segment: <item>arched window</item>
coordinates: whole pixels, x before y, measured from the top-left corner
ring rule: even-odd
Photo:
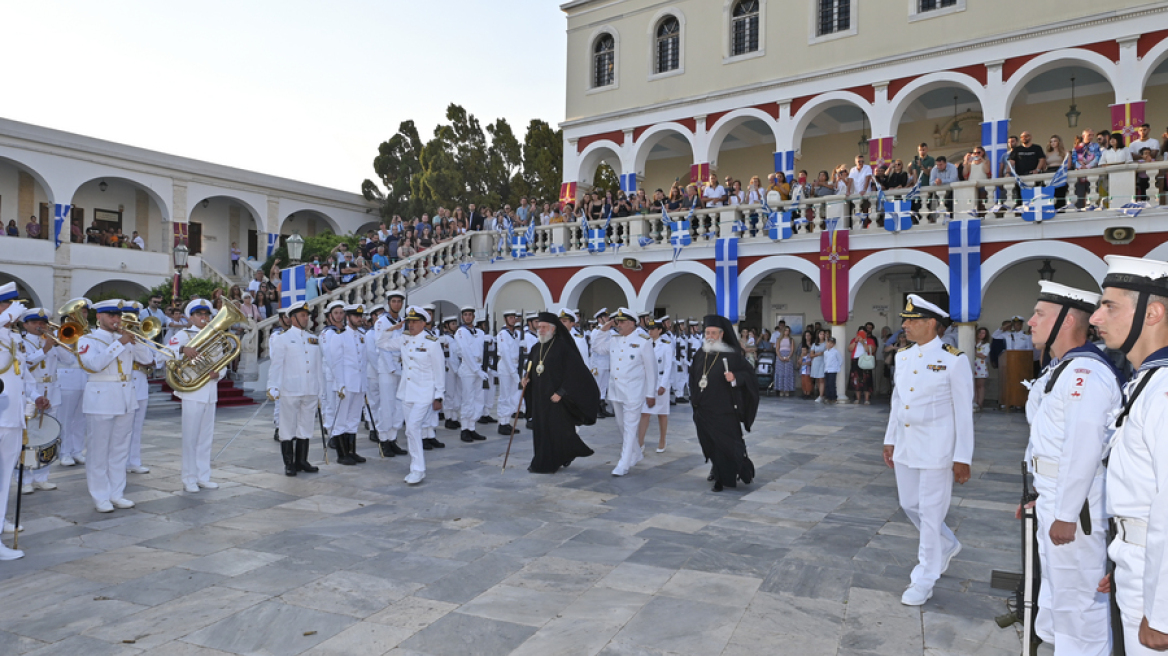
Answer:
[[[603,34],[594,42],[593,67],[593,87],[601,87],[612,85],[615,80],[615,40],[611,34]]]
[[[679,69],[680,35],[680,25],[678,19],[673,16],[668,16],[659,23],[656,33],[656,60],[655,73],[663,73]]]
[[[757,51],[759,47],[759,0],[741,0],[735,4],[732,14],[731,55],[736,56]]]

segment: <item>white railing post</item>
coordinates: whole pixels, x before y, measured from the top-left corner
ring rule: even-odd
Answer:
[[[976,212],[979,217],[982,213],[978,211],[978,192],[977,183],[973,181],[958,181],[950,185],[952,189],[954,210],[954,218],[962,217],[966,216],[966,212]]]
[[[1135,201],[1136,189],[1136,164],[1123,164],[1125,165],[1109,166],[1104,169],[1107,174],[1108,193],[1112,200],[1111,207],[1115,208]]]

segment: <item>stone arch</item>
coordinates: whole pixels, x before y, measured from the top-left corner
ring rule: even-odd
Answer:
[[[1025,63],[1005,82],[1006,91],[1003,107],[999,108],[1000,114],[983,107],[986,116],[998,115],[1008,116],[1017,96],[1030,81],[1042,73],[1071,65],[1079,65],[1097,72],[1106,79],[1114,91],[1118,91],[1122,86],[1117,79],[1117,66],[1108,58],[1092,51],[1074,48],[1076,49],[1061,49],[1042,54]]]
[[[56,308],[50,307],[44,305],[40,296],[37,292],[35,287],[23,278],[13,274],[11,270],[0,271],[0,286],[15,281],[19,295],[17,299],[26,299],[28,303],[27,307],[31,308],[36,307],[45,307],[51,316],[56,312]],[[57,321],[54,317],[53,321]]]
[[[1013,244],[983,260],[981,272],[983,294],[988,290],[994,279],[1009,267],[1027,260],[1050,259],[1064,260],[1078,266],[1089,273],[1101,285],[1108,267],[1102,258],[1084,247],[1067,242],[1054,240],[1032,240]]]
[[[1168,261],[1168,241],[1165,241],[1148,252],[1143,258],[1162,261]]]
[[[637,293],[630,280],[616,269],[608,266],[590,266],[581,269],[574,274],[565,285],[559,299],[559,306],[574,308],[578,306],[581,293],[590,282],[599,278],[605,278],[614,281],[625,295],[628,303],[635,304],[637,300]]]
[[[323,220],[334,234],[344,234],[338,221],[323,210],[316,206],[304,203],[292,203],[286,204],[281,202],[281,216],[277,230],[278,234],[283,234],[284,228],[289,218],[296,214],[307,212]]]
[[[939,279],[947,291],[949,291],[949,272],[948,263],[931,254],[915,249],[889,249],[872,253],[859,261],[849,270],[849,311],[854,305],[856,296],[866,280],[881,269],[894,265],[910,265],[919,267],[931,273]]]
[[[592,186],[596,169],[602,163],[608,164],[615,172],[619,176],[624,173],[624,167],[620,157],[621,147],[610,140],[602,140],[589,144],[579,156],[579,169],[575,180],[585,186]]]
[[[974,78],[968,75],[953,71],[940,71],[919,77],[905,85],[889,103],[891,107],[890,118],[891,131],[895,132],[905,112],[912,103],[929,91],[950,87],[958,87],[966,90],[975,95],[984,115],[988,102],[988,95],[985,88]]]
[[[486,295],[485,302],[485,307],[494,307],[495,300],[504,286],[513,281],[524,281],[531,284],[539,291],[544,303],[544,308],[550,308],[553,304],[553,298],[550,290],[545,281],[533,271],[527,270],[511,270],[503,274],[493,282]]]
[[[798,151],[806,129],[817,115],[830,108],[837,106],[850,104],[855,106],[865,113],[871,125],[875,125],[875,113],[872,104],[854,92],[846,91],[833,91],[818,95],[798,110],[792,118],[793,125],[792,142]]]
[[[18,151],[11,151],[6,148],[0,148],[0,160],[11,165],[18,170],[31,176],[46,194],[46,201],[51,204],[58,202],[55,195],[55,190],[45,177],[40,172],[37,168],[27,163]]]
[[[685,274],[692,274],[697,276],[707,283],[711,290],[716,289],[716,276],[714,270],[698,261],[686,260],[680,260],[671,264],[664,264],[656,268],[645,280],[636,299],[637,308],[629,308],[638,312],[653,308],[658,296],[667,283],[679,276]]]
[[[645,168],[648,157],[652,149],[661,139],[672,134],[678,134],[684,137],[690,146],[691,154],[696,155],[698,150],[695,136],[687,127],[675,122],[662,122],[654,125],[645,130],[635,142],[633,146],[634,150],[634,170],[639,177],[645,175]]]
[[[114,180],[127,183],[136,189],[143,190],[159,208],[163,221],[171,221],[173,215],[170,199],[164,198],[155,187],[160,186],[157,181],[146,178],[129,177],[132,173],[116,171],[108,175],[90,176],[73,186],[72,191],[69,195],[69,202],[73,204],[73,199],[83,186],[95,181],[109,181]],[[167,195],[173,195],[171,190]]]
[[[85,292],[73,294],[76,296],[84,296],[96,301],[95,296],[101,296],[113,293],[119,298],[127,300],[136,300],[149,291],[151,280],[155,284],[164,280],[153,277],[148,280],[142,280],[140,276],[132,276],[137,279],[131,279],[111,276],[105,279],[95,283],[92,277],[88,277],[82,281],[74,281],[75,289],[77,289],[77,282],[81,282],[83,287],[89,287]]]
[[[714,168],[722,145],[726,138],[734,129],[751,120],[759,120],[769,127],[775,142],[775,150],[777,150],[780,137],[777,122],[773,116],[760,109],[748,107],[732,111],[723,116],[708,129],[707,150],[704,161],[712,163],[710,167]]]
[[[188,220],[204,201],[210,201],[216,198],[225,198],[245,208],[253,218],[258,231],[262,233],[267,231],[265,223],[266,212],[261,212],[260,208],[265,207],[265,199],[257,194],[248,194],[207,186],[192,186],[188,190],[186,213]]]
[[[1138,93],[1137,98],[1142,98],[1146,97],[1147,86],[1151,76],[1155,71],[1168,57],[1168,38],[1165,38],[1151,48],[1137,63],[1138,70],[1139,86],[1135,89]]]
[[[818,288],[819,282],[819,269],[814,263],[804,258],[792,255],[782,255],[765,257],[753,263],[740,272],[738,280],[740,299],[748,297],[758,283],[777,271],[784,270],[791,270],[796,271],[810,278]]]

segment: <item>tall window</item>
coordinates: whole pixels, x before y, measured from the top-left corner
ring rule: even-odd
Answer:
[[[655,73],[661,73],[677,70],[679,66],[680,24],[676,17],[669,16],[660,22],[656,35],[656,62]]]
[[[615,41],[611,34],[603,34],[596,41],[594,45],[594,56],[593,87],[601,87],[613,84],[615,80]]]
[[[759,5],[758,0],[741,0],[734,6],[732,16],[732,43],[731,54],[735,56],[757,51],[759,47]]]
[[[825,35],[850,30],[851,0],[819,0],[819,35]],[[929,0],[920,0],[924,3]]]
[[[958,0],[919,0],[919,12],[925,12],[932,11],[937,9],[956,6]]]

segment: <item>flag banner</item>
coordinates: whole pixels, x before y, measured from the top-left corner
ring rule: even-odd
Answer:
[[[444,269],[442,266],[430,266],[429,271],[434,275],[438,275],[442,273]]]
[[[1150,203],[1143,201],[1138,202],[1127,203],[1118,208],[1117,208],[1120,213],[1126,216],[1133,218],[1137,217],[1143,210],[1151,207]]]
[[[1110,105],[1112,124],[1112,133],[1119,133],[1123,135],[1125,145],[1129,145],[1137,136],[1138,127],[1145,122],[1145,109],[1146,101],[1142,100],[1136,102]]]
[[[708,179],[710,171],[710,163],[704,163],[702,164],[695,164],[691,166],[690,182],[693,183],[700,184]]]
[[[779,212],[777,211],[770,214],[766,225],[770,239],[774,241],[780,241],[791,238],[793,234],[793,212],[789,210]]]
[[[640,236],[638,239],[638,244],[642,249],[654,243],[653,238],[646,236]]]
[[[679,248],[691,245],[692,239],[690,232],[691,223],[687,220],[680,220],[669,223],[670,233],[670,242],[675,248]]]
[[[950,287],[950,315],[953,320],[959,322],[973,322],[979,320],[981,308],[981,244],[980,239],[981,219],[969,218],[949,222],[948,228]]]
[[[992,177],[999,177],[1003,173],[999,167],[1001,160],[1005,153],[1005,148],[1008,140],[1009,118],[997,121],[989,121],[981,123],[982,133],[981,144],[990,160]]]
[[[893,137],[883,137],[869,140],[869,161],[874,171],[878,166],[885,165],[892,161]]]
[[[566,248],[561,244],[556,243],[552,243],[549,247],[549,252],[554,255],[562,254],[566,253]]]
[[[279,235],[271,232],[267,237],[266,259],[272,257],[278,245]]]
[[[511,256],[514,258],[524,258],[528,256],[528,240],[526,235],[513,235],[510,239],[510,244]]]
[[[1056,214],[1052,190],[1045,187],[1026,187],[1021,190],[1023,202],[1022,217],[1026,222],[1040,222],[1054,218]]]
[[[820,272],[821,308],[825,321],[835,325],[847,323],[849,314],[849,272],[850,266],[849,243],[849,232],[845,229],[835,229],[820,233]]]
[[[559,199],[561,204],[575,204],[577,189],[577,182],[564,182],[561,186],[560,197]]]
[[[737,323],[739,315],[738,266],[738,238],[722,238],[716,240],[715,248],[716,280],[716,302],[717,314],[727,318],[733,323]]]
[[[587,229],[587,248],[590,253],[603,253],[606,249],[606,231],[603,229]]]
[[[281,270],[280,307],[285,308],[297,302],[307,301],[307,281],[305,264]]]
[[[59,248],[62,243],[62,231],[68,224],[68,235],[71,240],[72,228],[70,218],[71,205],[56,203],[54,206],[54,231],[55,247]]]
[[[174,241],[173,246],[176,246],[180,244],[188,244],[188,224],[184,222],[172,222]]]
[[[884,201],[883,206],[885,215],[884,222],[884,228],[888,231],[896,233],[909,230],[913,227],[912,214],[912,202],[908,200],[901,200],[899,201]]]
[[[1047,183],[1047,187],[1051,189],[1056,189],[1067,186],[1068,178],[1067,168],[1070,156],[1068,152],[1060,166],[1056,171],[1054,177]]]
[[[470,270],[473,266],[475,262],[467,262],[459,265],[460,270],[468,279],[470,276]]]

